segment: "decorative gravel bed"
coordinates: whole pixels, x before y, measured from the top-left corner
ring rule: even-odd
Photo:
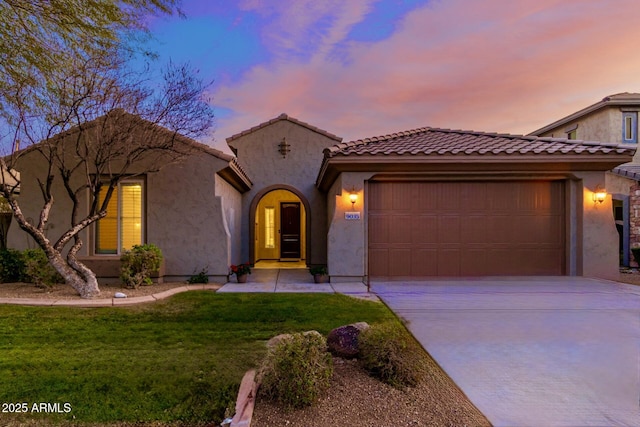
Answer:
[[[432,359],[428,359],[429,373],[423,382],[416,387],[402,391],[389,386],[367,375],[360,367],[357,361],[334,358],[334,373],[331,386],[326,395],[315,405],[302,410],[288,411],[269,402],[257,400],[251,427],[301,426],[312,427],[347,426],[355,427],[404,426],[487,426],[491,425],[481,412],[477,409]]]

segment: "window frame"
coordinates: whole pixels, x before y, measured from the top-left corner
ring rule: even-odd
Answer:
[[[623,112],[622,117],[622,143],[630,143],[637,144],[638,140],[638,112]],[[630,138],[627,138],[627,123],[630,119],[631,125],[631,133]]]
[[[276,239],[275,235],[276,225],[276,211],[274,206],[264,206],[264,219],[265,217],[264,229],[265,233],[264,238],[265,239],[264,244],[265,249],[274,249],[276,246]],[[270,212],[269,214],[266,212]]]
[[[99,249],[99,224],[101,220],[96,221],[93,228],[93,251],[94,255],[103,256],[119,256],[124,252],[122,245],[123,238],[122,237],[122,186],[139,184],[141,189],[140,200],[140,244],[144,244],[146,240],[146,182],[144,178],[137,178],[133,179],[124,179],[120,181],[114,191],[117,192],[117,204],[116,208],[117,212],[116,219],[116,251]],[[113,202],[113,195],[112,198],[109,203]]]

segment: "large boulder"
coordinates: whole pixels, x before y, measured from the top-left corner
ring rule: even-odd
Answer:
[[[358,338],[360,333],[370,327],[366,322],[358,322],[353,324],[341,326],[332,330],[327,337],[327,345],[329,350],[333,355],[344,358],[355,358],[359,352]]]

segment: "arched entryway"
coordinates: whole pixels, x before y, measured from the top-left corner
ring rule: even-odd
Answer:
[[[267,187],[256,195],[251,203],[250,214],[250,262],[254,264],[259,261],[305,261],[307,258],[309,242],[310,210],[306,198],[295,188],[285,185]]]

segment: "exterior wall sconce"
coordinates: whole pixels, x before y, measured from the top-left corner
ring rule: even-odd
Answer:
[[[598,185],[593,193],[592,197],[595,205],[595,203],[603,203],[606,198],[607,194],[606,190],[602,188]]]
[[[352,208],[354,207],[356,202],[358,198],[358,194],[354,187],[352,189],[349,195],[349,199],[352,204]]]
[[[286,138],[283,137],[283,138],[279,145],[278,144],[278,149],[279,153],[284,157],[282,158],[286,158],[287,152],[288,154],[291,150],[290,149],[290,145],[286,142]]]

